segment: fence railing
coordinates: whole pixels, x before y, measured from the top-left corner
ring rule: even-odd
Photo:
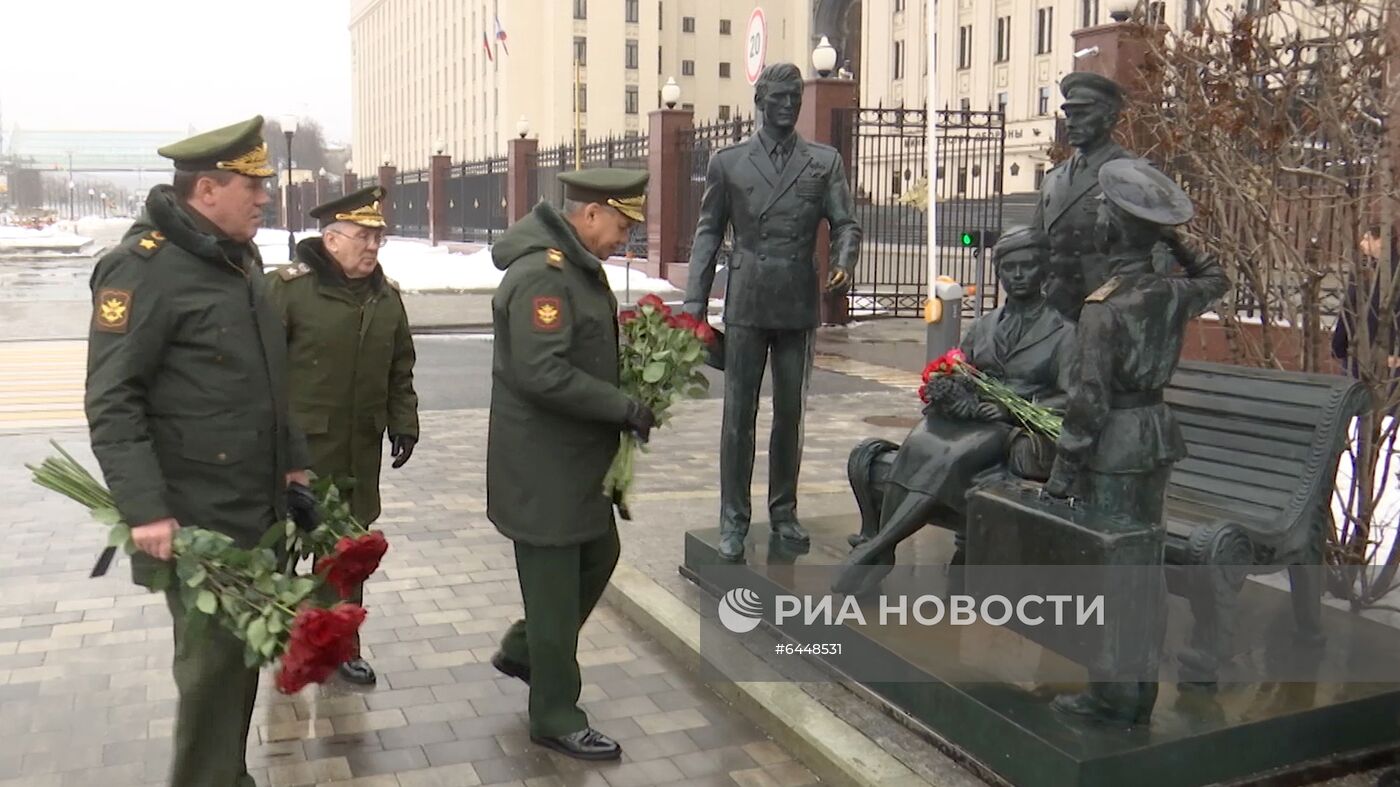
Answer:
[[[649,142],[646,136],[625,137],[611,136],[577,145],[565,144],[541,149],[527,160],[530,205],[543,200],[557,207],[563,202],[562,185],[558,179],[559,173],[574,170],[576,165],[582,169],[606,167],[644,169],[648,166]],[[644,224],[636,224],[626,246],[626,253],[636,257],[645,257],[647,253],[646,230]]]
[[[754,117],[737,116],[728,120],[719,120],[695,126],[690,132],[681,134],[678,141],[679,149],[680,170],[687,178],[680,194],[680,226],[682,230],[679,246],[680,258],[688,259],[693,245],[694,229],[698,222],[706,175],[711,157],[716,151],[743,141],[755,132]],[[726,263],[731,247],[731,231],[727,233],[719,254],[721,263]]]
[[[429,233],[429,213],[428,206],[429,174],[427,170],[415,170],[396,173],[395,187],[388,196],[392,206],[391,217],[394,225],[393,230],[395,234],[411,237],[427,238]]]
[[[508,169],[506,157],[496,157],[451,165],[445,185],[447,198],[447,237],[455,240],[491,243],[508,225],[506,198]]]

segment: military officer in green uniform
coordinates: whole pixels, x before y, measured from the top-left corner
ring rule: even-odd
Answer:
[[[157,152],[175,162],[174,185],[158,185],[149,192],[145,210],[118,247],[98,261],[90,281],[95,304],[90,331],[85,403],[93,450],[138,550],[131,563],[136,583],[155,585],[157,561],[170,560],[177,529],[193,526],[224,533],[240,547],[253,548],[267,529],[288,516],[289,485],[306,483],[309,458],[304,441],[290,420],[286,346],[277,312],[265,297],[258,253],[252,241],[269,197],[262,179],[274,174],[261,133],[261,116],[168,145]],[[184,637],[184,607],[178,586],[165,591],[174,622],[174,678],[179,692],[170,783],[175,787],[255,787],[245,765],[245,749],[257,691],[258,671],[244,667],[242,643],[220,627],[208,626],[200,636]]]
[[[644,221],[645,171],[595,169],[564,173],[565,203],[562,211],[544,202],[508,230],[492,248],[493,260],[506,273],[493,299],[494,351],[487,465],[487,517],[513,542],[526,616],[507,630],[492,664],[500,671],[529,683],[530,736],[537,743],[576,758],[600,760],[620,757],[619,744],[592,728],[577,704],[582,682],[576,656],[578,632],[604,591],[619,556],[619,543],[610,499],[604,494],[602,482],[625,428],[645,441],[654,422],[653,413],[619,388],[617,305],[601,263],[625,241],[634,222]]]
[[[1161,533],[1167,483],[1172,465],[1186,455],[1180,428],[1162,395],[1177,366],[1188,321],[1198,316],[1229,287],[1223,268],[1208,258],[1200,258],[1180,243],[1171,227],[1185,223],[1195,213],[1190,199],[1173,181],[1141,159],[1120,159],[1105,163],[1098,173],[1102,193],[1094,233],[1111,277],[1086,298],[1078,322],[1065,414],[1054,465],[1044,490],[1054,497],[1082,496],[1104,531]],[[1053,707],[1067,714],[1132,723],[1146,723],[1157,695],[1156,664],[1165,610],[1161,570],[1161,541],[1146,562],[1151,570],[1124,572],[1123,598],[1140,599],[1140,613],[1123,629],[1125,641],[1112,642],[1100,662],[1088,665],[1092,683],[1087,693],[1057,697]],[[1155,272],[1153,249],[1162,240],[1185,269],[1186,277],[1168,277]]]
[[[291,364],[291,408],[293,420],[306,435],[313,473],[347,483],[351,514],[367,526],[380,515],[379,477],[384,439],[387,429],[395,469],[408,462],[419,436],[417,397],[413,384],[415,353],[404,303],[395,283],[386,277],[377,259],[386,226],[379,206],[384,195],[380,186],[371,186],[316,207],[310,214],[319,221],[322,235],[300,241],[294,264],[267,275],[269,296],[282,315]],[[377,680],[371,666],[358,654],[339,668],[340,676],[353,683],[370,686]],[[361,603],[364,594],[360,587],[350,600]]]

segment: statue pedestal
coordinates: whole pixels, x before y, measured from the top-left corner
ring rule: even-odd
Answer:
[[[766,522],[753,523],[743,565],[725,564],[717,558],[717,528],[687,532],[682,573],[712,595],[747,589],[762,597],[766,612],[758,630],[735,636],[709,620],[701,636],[701,657],[719,663],[725,650],[744,647],[772,662],[799,660],[808,678],[858,683],[872,698],[908,716],[932,744],[973,760],[1018,787],[1184,787],[1260,779],[1314,768],[1357,769],[1356,760],[1400,744],[1400,679],[1339,682],[1331,677],[1372,664],[1374,677],[1384,670],[1400,676],[1400,631],[1325,605],[1326,649],[1308,654],[1296,644],[1289,593],[1248,581],[1241,597],[1237,665],[1288,664],[1294,677],[1277,681],[1223,675],[1217,693],[1179,688],[1173,655],[1187,646],[1191,620],[1185,599],[1169,596],[1164,654],[1159,668],[1160,691],[1151,724],[1128,729],[1077,722],[1050,709],[1052,696],[1084,687],[1084,667],[1004,625],[881,625],[878,599],[861,599],[866,624],[806,625],[801,615],[774,628],[771,603],[776,594],[823,596],[860,520],[852,515],[802,518],[813,539],[809,549],[796,549],[770,537]],[[899,546],[897,569],[882,583],[884,597],[946,594],[953,533],[927,527]],[[774,656],[774,633],[780,642],[842,643],[840,656]],[[834,596],[838,611],[846,597]],[[756,676],[717,679],[765,679]]]

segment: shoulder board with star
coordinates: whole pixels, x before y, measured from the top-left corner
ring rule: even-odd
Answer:
[[[155,254],[167,241],[166,237],[158,230],[154,230],[145,234],[131,247],[133,252],[139,256],[145,258],[149,258]]]
[[[1114,293],[1121,283],[1121,277],[1115,276],[1109,279],[1085,299],[1085,303],[1095,303],[1102,302]]]
[[[289,282],[306,275],[312,272],[310,267],[303,262],[296,262],[279,270],[278,274],[281,279]]]
[[[546,251],[546,261],[549,266],[562,270],[564,266],[565,256],[561,250],[551,248]]]

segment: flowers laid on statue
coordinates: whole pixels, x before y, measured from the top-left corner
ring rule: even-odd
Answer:
[[[715,342],[716,334],[708,323],[689,314],[675,315],[657,295],[651,294],[639,299],[636,309],[623,311],[618,315],[622,341],[619,354],[620,386],[625,394],[651,408],[658,428],[667,421],[669,408],[683,399],[702,395],[708,388],[708,381],[699,370],[706,357],[706,346]],[[635,435],[624,431],[616,455],[604,479],[604,493],[612,498],[624,518],[630,518],[626,503],[626,496],[633,480],[636,453],[641,447]]]
[[[355,636],[367,613],[357,604],[337,603],[328,608],[315,601],[323,579],[335,587],[342,597],[376,570],[388,544],[381,531],[367,531],[351,517],[334,484],[319,478],[315,484],[325,515],[316,528],[301,531],[291,521],[271,529],[254,549],[241,549],[226,535],[187,524],[176,531],[172,546],[173,560],[159,564],[150,589],[165,591],[178,581],[192,637],[211,622],[224,628],[244,643],[244,664],[253,669],[281,661],[276,686],[289,694],[311,683],[323,683],[342,662],[354,655]],[[59,456],[46,458],[38,467],[29,466],[35,483],[84,505],[95,521],[109,526],[108,545],[132,554],[135,550],[130,527],[122,520],[110,491],[55,442]],[[292,569],[301,557],[320,557],[318,575],[297,576]]]
[[[997,404],[1006,409],[1012,417],[1028,430],[1058,440],[1063,419],[1054,411],[1026,400],[1003,382],[984,373],[968,362],[960,349],[954,348],[927,364],[922,375],[923,383],[919,390],[921,400],[943,412],[953,411],[955,402],[969,399]]]

